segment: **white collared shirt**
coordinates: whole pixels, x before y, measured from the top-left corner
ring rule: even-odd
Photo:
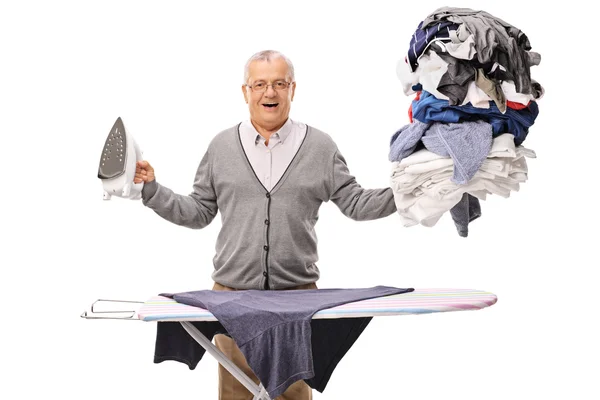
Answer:
[[[243,148],[256,175],[263,185],[269,192],[275,186],[286,170],[297,152],[306,134],[306,125],[302,123],[294,121],[288,118],[284,125],[276,132],[271,135],[269,139],[268,145],[265,145],[266,140],[257,131],[249,120],[245,121],[240,124],[240,137]]]

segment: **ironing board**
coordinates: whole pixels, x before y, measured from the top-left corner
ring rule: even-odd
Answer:
[[[322,310],[314,314],[313,319],[370,317],[399,315],[422,314],[456,311],[477,310],[491,306],[496,303],[497,299],[496,295],[484,291],[465,289],[416,289],[412,292],[358,301]],[[131,319],[145,321],[175,321],[180,322],[184,329],[210,354],[254,395],[254,400],[271,400],[262,384],[257,385],[232,362],[190,322],[195,321],[218,321],[213,314],[202,308],[185,305],[166,297],[154,296],[144,302],[136,302],[141,305],[129,315],[117,319]],[[97,312],[93,309],[89,312],[85,312],[80,316],[90,319],[112,318],[112,312]]]

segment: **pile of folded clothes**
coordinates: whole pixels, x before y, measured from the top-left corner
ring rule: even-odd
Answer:
[[[441,7],[421,22],[412,37],[406,57],[398,63],[397,73],[406,95],[416,94],[408,113],[410,122],[391,137],[389,159],[392,163],[391,183],[398,212],[405,226],[421,225],[430,227],[435,225],[444,213],[449,211],[460,236],[467,237],[470,222],[481,216],[480,200],[485,200],[488,193],[507,197],[528,179],[526,157],[535,158],[535,152],[522,146],[539,112],[537,101],[544,96],[544,88],[531,78],[530,67],[540,64],[541,55],[532,51],[528,38],[522,31],[484,11],[477,11],[465,8]]]

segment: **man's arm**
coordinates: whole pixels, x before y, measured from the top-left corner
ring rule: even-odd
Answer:
[[[157,183],[155,179],[149,182],[145,182],[142,192],[142,198],[143,204],[155,211],[160,216],[169,221],[179,225],[191,228],[198,229],[205,227],[213,220],[217,213],[218,209],[216,195],[212,179],[211,169],[212,165],[208,150],[200,163],[196,174],[192,193],[187,196],[177,194],[168,188]]]
[[[351,175],[347,166],[344,158],[338,150],[333,156],[332,185],[333,191],[330,199],[339,207],[343,214],[354,220],[361,221],[371,220],[385,217],[390,215],[396,211],[392,188],[378,189],[363,189],[356,181],[355,177]]]

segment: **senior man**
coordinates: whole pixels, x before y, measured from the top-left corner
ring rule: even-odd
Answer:
[[[177,194],[156,181],[154,170],[147,161],[138,161],[135,183],[144,182],[143,203],[168,221],[191,228],[199,229],[208,225],[220,209],[222,226],[217,239],[213,274],[214,290],[233,290],[256,289],[266,290],[315,289],[319,276],[316,233],[314,229],[321,203],[332,200],[345,215],[355,220],[371,220],[392,215],[396,210],[391,188],[364,190],[349,172],[345,161],[331,137],[315,128],[288,118],[296,87],[293,64],[281,52],[266,50],[255,54],[246,62],[242,92],[249,109],[250,119],[219,133],[211,142],[197,170],[192,193],[186,196]],[[225,369],[219,364],[219,399],[233,400],[252,399],[252,394]],[[232,339],[222,334],[215,336],[215,345],[258,384],[257,379]],[[298,381],[289,387],[279,400],[304,400],[312,398],[312,389],[303,381]]]

